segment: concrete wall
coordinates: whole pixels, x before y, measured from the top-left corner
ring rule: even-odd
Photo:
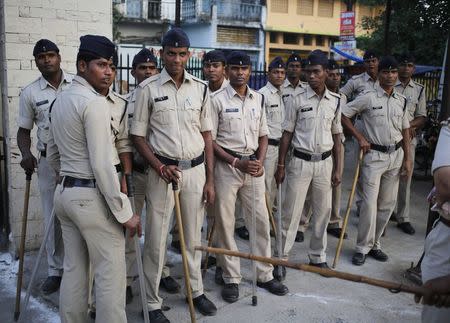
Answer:
[[[16,144],[18,106],[20,90],[39,76],[32,54],[35,42],[42,38],[47,38],[58,44],[62,58],[62,67],[71,72],[75,72],[75,62],[80,36],[88,33],[105,35],[111,39],[112,33],[112,0],[3,0],[0,5],[0,19],[5,26],[1,30],[0,40],[1,62],[2,70],[0,82],[2,84],[3,132],[7,146],[6,157],[7,169],[9,205],[9,216],[11,231],[12,250],[17,250],[22,216],[25,175],[19,164],[21,156]],[[28,219],[27,248],[37,248],[40,244],[44,229],[36,174],[33,176]],[[35,131],[33,139],[33,147],[36,142]]]

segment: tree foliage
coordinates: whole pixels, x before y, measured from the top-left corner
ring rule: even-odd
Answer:
[[[392,0],[392,7],[389,40],[389,45],[392,53],[401,53],[407,51],[414,53],[418,64],[429,65],[441,65],[445,49],[445,45],[449,31],[449,19],[450,6],[448,0]],[[363,49],[375,49],[381,52],[384,47],[384,29],[385,11],[381,15],[374,18],[368,17],[364,17],[362,21],[361,26],[364,30],[373,31],[366,36],[358,37],[357,40],[358,48]],[[361,0],[360,3],[374,6],[378,5],[385,6],[386,0]]]

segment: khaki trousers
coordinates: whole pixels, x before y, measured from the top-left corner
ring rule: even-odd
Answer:
[[[366,254],[372,249],[381,249],[380,238],[389,220],[389,218],[395,206],[397,196],[399,181],[399,176],[404,154],[402,149],[399,149],[391,154],[388,154],[372,150],[365,154],[362,164],[360,181],[362,185],[361,196],[361,205],[357,239],[356,252]]]
[[[264,162],[265,176],[264,174],[265,182],[265,186],[266,192],[270,198],[269,205],[273,207],[277,194],[277,190],[275,178],[274,176],[277,169],[278,159],[278,150],[279,152],[278,146],[268,145],[268,148],[265,161]]]
[[[134,200],[135,202],[136,214],[142,216],[142,212],[145,200],[145,196],[147,181],[147,174],[142,173],[134,171],[133,174],[133,180],[135,191]],[[134,279],[138,278],[138,272],[137,268],[136,255],[133,239],[126,239],[125,250],[126,267],[127,277],[127,286],[130,286]],[[170,270],[167,266],[165,260],[162,274],[162,278],[170,277]],[[145,231],[145,224],[143,227],[143,231]],[[167,248],[166,253],[165,258],[167,258]]]
[[[255,198],[256,247],[254,254],[267,257],[271,257],[271,251],[269,229],[269,218],[265,202],[265,194],[264,176],[258,177],[253,177],[248,174],[245,174],[223,161],[217,160],[215,166],[215,181],[216,189],[215,212],[217,225],[216,229],[219,247],[231,250],[238,250],[234,237],[235,216],[234,216],[237,198],[239,195],[244,213],[244,217],[245,223],[250,232],[252,232],[251,222],[253,202],[253,198]],[[216,255],[223,269],[223,278],[226,283],[234,283],[238,284],[241,282],[240,267],[240,259],[236,257]],[[266,282],[273,279],[273,266],[266,263],[257,262],[257,280],[260,282]],[[256,191],[254,195],[252,182]]]
[[[331,213],[331,203],[332,193],[331,180],[333,164],[332,158],[328,158],[324,160],[316,162],[305,161],[299,158],[293,157],[288,166],[286,172],[286,197],[283,204],[283,210],[285,213],[283,224],[283,237],[284,243],[283,258],[288,259],[289,253],[293,246],[297,230],[300,220],[300,211],[303,209],[308,190],[310,189],[312,210],[314,214],[312,218],[312,225],[313,233],[311,237],[309,250],[308,252],[309,258],[312,263],[319,263],[326,262],[326,252],[327,240],[326,231]]]
[[[399,185],[397,200],[397,212],[396,219],[398,223],[410,222],[410,216],[409,218],[410,210],[410,199],[412,175],[407,178],[400,178]],[[414,140],[410,147],[410,159],[411,157],[413,167],[414,167],[415,157],[415,153],[416,145]]]
[[[55,191],[57,176],[56,172],[51,168],[46,159],[47,158],[41,156],[39,159],[37,174],[43,215],[44,219],[45,227],[49,226],[49,222],[54,205],[53,200]],[[55,221],[51,224],[52,226],[49,233],[49,237],[46,244],[46,250],[48,266],[48,276],[57,276],[61,277],[63,273],[63,268],[64,248],[60,224],[59,220],[55,216]]]
[[[144,249],[143,262],[147,293],[148,311],[160,309],[162,304],[162,299],[159,295],[159,285],[165,260],[167,245],[167,238],[174,208],[174,196],[171,184],[168,184],[151,168],[147,178],[147,189],[146,194],[147,208]],[[203,223],[205,211],[203,200],[203,190],[205,182],[205,165],[203,164],[183,171],[179,182],[181,214],[182,218],[188,263],[190,274],[191,286],[194,298],[203,294],[203,287],[201,273],[201,252],[195,251],[194,247],[201,244],[201,228]]]
[[[55,192],[54,199],[55,211],[60,221],[65,248],[64,267],[64,273],[61,284],[59,308],[62,323],[84,323],[88,321],[87,315],[88,307],[88,287],[89,265],[91,262],[95,279],[95,294],[97,299],[96,310],[96,322],[107,322],[120,323],[127,322],[125,310],[125,296],[126,280],[124,251],[125,247],[125,240],[122,226],[109,211],[102,195],[96,188],[64,188],[58,184]]]

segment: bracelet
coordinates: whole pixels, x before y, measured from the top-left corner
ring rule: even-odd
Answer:
[[[278,167],[285,167],[285,165],[283,164],[277,164]]]
[[[238,158],[234,158],[231,164],[231,165],[234,169],[236,166],[236,164],[239,159]]]
[[[163,168],[167,165],[162,164],[159,168],[159,172],[162,177],[163,175]]]

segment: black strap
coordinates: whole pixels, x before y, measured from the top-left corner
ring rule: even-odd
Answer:
[[[294,149],[293,153],[295,157],[308,161],[311,161],[313,158],[313,154],[305,153],[296,149]],[[320,159],[323,160],[324,160],[331,156],[332,152],[332,149],[321,154]]]
[[[206,84],[204,84],[205,88],[204,89],[203,95],[203,99],[202,103],[201,112],[203,112],[203,108],[206,98],[208,87],[208,85]]]
[[[422,86],[418,97],[418,99],[419,101],[421,97],[423,92],[424,92],[424,86]]]
[[[239,159],[240,160],[245,160],[255,158],[256,156],[257,155],[253,154],[249,156],[245,156],[228,149],[221,147],[226,153],[234,157]]]
[[[403,108],[403,112],[405,112],[407,103],[407,101],[405,97],[404,107]]]
[[[51,114],[54,103],[56,101],[56,97],[52,102],[49,108],[49,121],[51,124]]]
[[[378,151],[385,153],[388,153],[390,149],[390,146],[385,146],[371,143],[370,145],[370,149]],[[403,140],[402,140],[395,144],[395,151],[399,149],[402,146]]]
[[[279,146],[280,142],[280,140],[274,139],[269,138],[268,140],[268,144],[274,146]]]
[[[183,166],[184,163],[190,164],[184,169],[195,167],[203,163],[205,158],[203,151],[202,154],[199,156],[191,160],[182,161],[180,160],[173,159],[163,156],[156,154],[155,153],[155,157],[157,157],[160,162],[166,165]]]
[[[120,123],[118,124],[121,124],[127,112],[128,101],[126,101],[125,108],[120,120]]]
[[[264,94],[260,93],[262,97],[261,104],[261,109],[265,108],[264,107],[265,102],[265,98]]]

